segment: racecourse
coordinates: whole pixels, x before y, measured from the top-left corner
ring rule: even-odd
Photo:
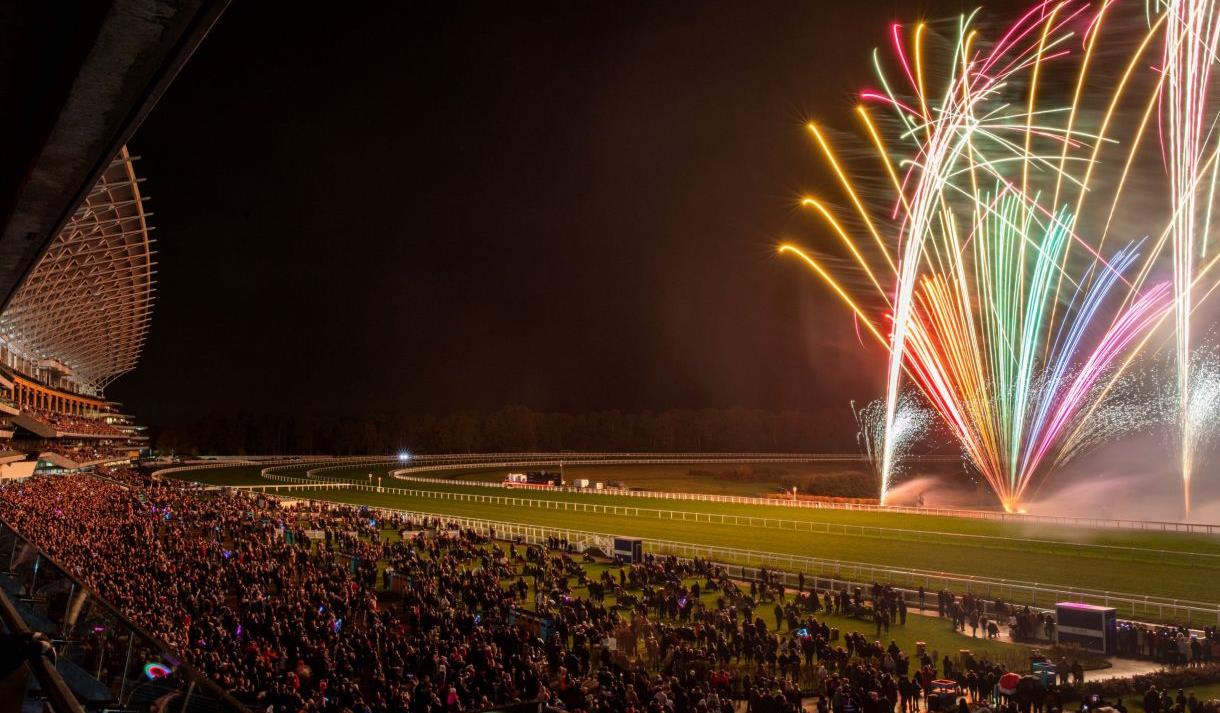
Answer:
[[[397,492],[320,489],[291,493],[296,496],[387,508],[733,548],[900,568],[1195,601],[1213,601],[1220,573],[1220,538],[1167,532],[1109,530],[921,515],[661,499],[644,497],[490,488],[485,486],[397,481],[388,476],[395,463],[329,468],[318,475],[369,485],[369,474]],[[181,477],[217,485],[268,485],[255,465],[186,472]],[[304,479],[306,466],[275,470],[279,475]],[[471,468],[456,468],[449,475],[472,472]]]

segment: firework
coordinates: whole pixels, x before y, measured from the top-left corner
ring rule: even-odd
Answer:
[[[1150,67],[1168,16],[1161,13],[1105,81],[1094,81],[1095,63],[1113,3],[1040,2],[992,39],[984,42],[972,16],[959,20],[956,43],[939,64],[948,80],[930,87],[926,28],[892,26],[894,72],[887,75],[875,53],[881,91],[863,91],[857,111],[893,189],[883,208],[870,207],[817,125],[808,126],[853,210],[854,230],[824,199],[805,198],[873,288],[861,295],[818,254],[789,244],[780,250],[800,257],[843,300],[869,334],[888,350],[887,389],[880,431],[869,435],[869,452],[879,451],[881,501],[885,501],[903,445],[899,436],[904,384],[915,386],[1006,509],[1014,510],[1056,466],[1150,417],[1115,401],[1124,373],[1158,326],[1182,309],[1188,316],[1195,303],[1181,300],[1207,271],[1186,264],[1170,281],[1153,278],[1155,263],[1167,244],[1176,245],[1179,220],[1168,219],[1159,235],[1111,235],[1112,221],[1153,112],[1169,76]],[[1194,159],[1171,171],[1175,218],[1195,210],[1181,198],[1198,189],[1216,162],[1198,148],[1202,139],[1188,131],[1178,140],[1194,147]],[[1059,105],[1042,106],[1040,79],[1070,77],[1070,97]],[[1142,108],[1137,121],[1115,121],[1120,106],[1129,98]],[[1113,161],[1106,192],[1093,182],[1097,165]],[[872,116],[876,105],[891,116],[890,128]],[[1178,348],[1189,349],[1188,331]]]
[[[1199,391],[1192,382],[1192,327],[1190,318],[1194,304],[1192,289],[1195,279],[1195,263],[1205,254],[1210,223],[1210,209],[1216,186],[1215,161],[1209,182],[1201,180],[1205,169],[1207,147],[1215,126],[1215,110],[1209,104],[1211,70],[1220,42],[1220,23],[1215,2],[1211,0],[1172,0],[1156,3],[1156,9],[1163,9],[1167,21],[1163,69],[1166,87],[1161,131],[1166,138],[1165,164],[1168,170],[1173,211],[1171,226],[1177,380],[1181,471],[1185,512],[1189,516],[1191,484],[1195,447],[1199,440],[1193,432],[1198,422],[1193,416],[1194,400]]]
[[[1191,376],[1189,383],[1190,389],[1184,404],[1185,426],[1179,436],[1182,441],[1189,437],[1191,441],[1183,447],[1192,454],[1213,440],[1220,429],[1220,361],[1214,348],[1196,349],[1188,368]],[[1174,386],[1170,391],[1174,405],[1180,407],[1182,402],[1178,399],[1179,384],[1175,379]]]
[[[1108,388],[1108,394],[1092,394],[1086,399],[1098,406],[1063,443],[1056,464],[1060,466],[1103,445],[1131,435],[1161,429],[1170,423],[1169,415],[1174,412],[1171,400],[1162,397],[1164,383],[1150,372],[1126,373],[1115,381],[1094,387],[1098,389]]]
[[[890,471],[892,476],[900,473],[904,459],[918,442],[928,431],[933,420],[932,414],[918,403],[918,399],[913,394],[903,393],[898,400],[893,428],[889,432],[889,439],[893,444],[894,461]],[[853,401],[851,405],[858,426],[857,441],[874,469],[880,485],[883,474],[881,467],[882,445],[886,440],[885,400],[874,400],[857,410]]]

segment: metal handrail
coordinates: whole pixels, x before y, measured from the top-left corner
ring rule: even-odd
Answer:
[[[26,663],[46,697],[54,713],[84,713],[84,709],[77,700],[55,667],[44,656],[27,656]],[[9,632],[20,635],[30,635],[31,631],[6,594],[0,589],[0,619]]]

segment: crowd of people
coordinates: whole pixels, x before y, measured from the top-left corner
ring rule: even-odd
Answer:
[[[1055,621],[1050,613],[1032,609],[1026,605],[1015,605],[999,599],[988,600],[969,592],[958,598],[948,590],[939,590],[937,594],[937,616],[951,619],[954,629],[965,633],[968,628],[972,637],[984,636],[989,639],[999,639],[1002,628],[1006,626],[1011,638],[1018,641],[1053,641]],[[921,586],[918,593],[922,608],[926,595]]]
[[[557,540],[545,547],[493,542],[483,535],[355,506],[300,503],[290,506],[264,496],[150,481],[132,469],[107,469],[104,479],[83,475],[32,478],[0,489],[0,517],[45,549],[56,561],[242,702],[272,713],[306,711],[370,713],[455,713],[532,699],[576,713],[733,713],[735,701],[745,700],[751,713],[792,713],[813,697],[820,713],[892,713],[940,700],[935,688],[946,681],[978,703],[1015,708],[1017,701],[998,692],[1002,665],[930,651],[906,651],[883,634],[906,621],[907,604],[897,591],[880,584],[832,593],[787,587],[765,569],[745,587],[711,562],[649,557],[642,563],[593,568]],[[941,592],[943,614],[964,613],[967,627],[987,607]],[[823,612],[873,621],[873,637],[828,626]],[[98,661],[86,661],[89,671],[112,666],[97,646]]]
[[[1121,656],[1148,658],[1169,664],[1191,666],[1201,666],[1220,660],[1220,629],[1213,626],[1205,626],[1200,636],[1180,627],[1151,626],[1122,621],[1118,627],[1117,650]]]
[[[62,413],[50,410],[27,407],[22,407],[22,413],[55,428],[59,433],[87,435],[120,437],[124,435],[119,429],[97,418]]]
[[[49,452],[57,454],[80,465],[129,459],[133,448],[125,446],[118,446],[104,442],[71,444],[60,442],[53,442],[42,445],[40,452]]]
[[[1148,689],[1143,696],[1142,701],[1145,713],[1203,713],[1205,708],[1215,711],[1216,707],[1213,702],[1208,703],[1197,697],[1193,691],[1189,693],[1179,688],[1175,696],[1171,690],[1153,686]],[[1126,713],[1126,708],[1119,700],[1118,707],[1122,709],[1120,713]]]
[[[999,600],[985,600],[968,594],[957,598],[949,591],[940,591],[938,595],[937,612],[939,616],[950,618],[955,629],[977,636],[981,630],[989,638],[997,638],[1000,622],[1006,622],[1011,638],[1016,641],[1035,642],[1054,641],[1056,623],[1052,613],[1006,603]],[[1130,658],[1144,658],[1172,665],[1201,666],[1220,660],[1220,628],[1206,625],[1201,632],[1193,632],[1185,626],[1154,626],[1124,621],[1118,624],[1115,654]],[[919,594],[921,599],[925,596],[921,587]]]

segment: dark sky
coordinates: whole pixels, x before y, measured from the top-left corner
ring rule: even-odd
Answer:
[[[741,406],[840,412],[848,422],[847,399],[877,396],[881,357],[861,350],[847,315],[802,267],[773,253],[780,238],[816,239],[817,223],[793,207],[802,192],[830,189],[803,125],[810,117],[849,126],[853,91],[872,82],[867,55],[893,21],[956,13],[959,3],[833,2],[418,2],[361,6],[236,0],[131,143],[157,225],[159,297],[142,364],[108,391],[144,420],[159,426],[224,409],[314,415],[497,408],[507,402],[558,410]]]

